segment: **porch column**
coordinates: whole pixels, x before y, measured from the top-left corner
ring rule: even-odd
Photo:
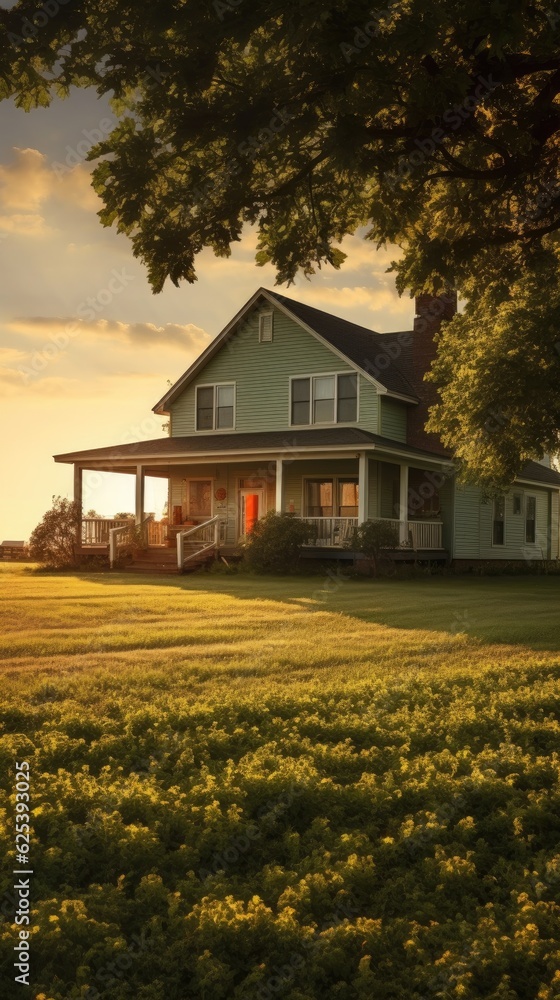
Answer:
[[[366,452],[359,453],[359,473],[358,496],[358,523],[361,524],[368,520],[369,495],[369,460]]]
[[[408,491],[409,469],[408,465],[400,465],[400,488],[399,511],[399,522],[400,520],[399,530],[400,544],[405,546],[408,542],[408,533],[407,529],[408,517]]]
[[[140,524],[144,519],[145,513],[144,509],[145,503],[145,475],[143,465],[137,465],[135,489],[135,518],[136,524]]]
[[[275,504],[276,512],[282,513],[283,509],[283,478],[284,468],[282,459],[276,459],[276,500]]]
[[[76,529],[76,542],[77,546],[81,547],[82,541],[83,498],[83,483],[82,468],[78,465],[74,464],[74,481],[73,496],[74,502],[79,505],[79,520]]]

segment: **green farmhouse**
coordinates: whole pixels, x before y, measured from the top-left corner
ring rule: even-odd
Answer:
[[[524,467],[507,493],[488,501],[478,488],[457,483],[454,459],[424,427],[435,390],[423,380],[435,352],[435,337],[442,322],[457,311],[454,296],[416,298],[413,330],[380,334],[261,287],[156,405],[153,412],[169,417],[169,437],[54,456],[57,462],[74,464],[75,498],[81,502],[83,470],[126,473],[136,477],[135,523],[83,518],[77,543],[83,550],[109,552],[112,565],[135,538],[134,566],[182,571],[209,557],[239,551],[256,520],[272,509],[314,522],[318,536],[308,555],[348,558],[347,542],[357,525],[373,518],[393,521],[400,540],[396,558],[451,561],[459,566],[490,561],[542,561],[559,559],[559,476],[547,456]],[[145,518],[143,485],[147,476],[164,477],[169,483],[169,523],[164,524]],[[500,434],[500,415],[488,414],[488,434]]]

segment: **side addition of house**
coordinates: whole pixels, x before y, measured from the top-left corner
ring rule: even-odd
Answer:
[[[81,501],[83,470],[128,473],[136,478],[136,522],[144,532],[146,549],[172,546],[170,559],[182,570],[204,553],[235,553],[245,543],[256,520],[272,509],[314,522],[318,538],[308,555],[325,556],[348,555],[347,543],[355,526],[371,518],[392,520],[399,535],[398,557],[472,563],[491,560],[557,560],[560,477],[547,460],[527,464],[507,494],[487,502],[477,488],[457,485],[453,458],[424,427],[433,391],[423,380],[435,352],[434,334],[457,307],[452,299],[417,298],[413,331],[379,334],[266,289],[259,290],[153,409],[169,418],[169,437],[55,456],[56,461],[75,465],[75,498]],[[116,522],[83,520],[78,541],[83,548],[110,550],[113,562],[131,527]],[[163,477],[169,481],[169,526],[158,526],[145,522],[144,485],[146,476]]]

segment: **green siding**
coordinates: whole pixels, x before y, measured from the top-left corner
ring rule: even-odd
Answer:
[[[380,423],[382,436],[405,443],[407,439],[407,409],[406,405],[394,400],[382,396],[380,399],[381,407],[381,419]]]
[[[258,310],[254,310],[236,333],[205,366],[194,382],[190,384],[171,406],[171,428],[173,436],[191,435],[195,430],[195,385],[234,380],[236,384],[236,432],[258,431],[289,429],[289,398],[290,376],[353,370],[351,366],[278,310],[274,310],[274,333],[272,343],[260,344],[258,338]],[[365,377],[359,376],[359,409],[357,425],[374,433],[378,432],[378,396],[375,388]]]
[[[457,559],[510,560],[533,559],[547,559],[551,543],[549,500],[548,491],[536,488],[513,487],[506,495],[505,512],[505,545],[499,546],[492,545],[493,504],[491,500],[484,502],[479,487],[457,485],[455,492],[455,524],[453,557]],[[521,514],[513,514],[513,493],[536,497],[536,544],[525,544],[525,502]]]

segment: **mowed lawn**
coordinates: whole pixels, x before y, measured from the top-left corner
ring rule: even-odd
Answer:
[[[3,873],[1,997],[22,996],[22,987],[13,983],[13,907],[14,761],[29,760],[32,778],[32,989],[25,994],[43,1000],[184,1000],[269,1000],[428,1000],[440,997],[498,1000],[557,1000],[560,995],[560,578],[429,578],[411,581],[356,581],[334,574],[290,579],[203,574],[169,578],[111,574],[53,575],[14,565],[0,567],[0,627],[1,685],[0,742]]]

